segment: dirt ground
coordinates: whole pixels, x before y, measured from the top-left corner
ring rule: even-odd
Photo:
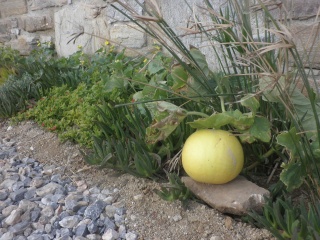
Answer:
[[[23,157],[31,157],[46,165],[53,165],[60,168],[60,172],[74,181],[81,180],[85,180],[89,187],[96,186],[100,188],[119,189],[119,195],[116,204],[122,205],[127,209],[126,224],[130,231],[134,231],[139,235],[139,239],[150,240],[223,240],[250,239],[254,240],[271,239],[275,239],[267,230],[255,228],[243,222],[236,218],[222,214],[206,205],[193,201],[188,203],[187,207],[182,206],[180,202],[167,202],[163,200],[152,190],[160,188],[160,184],[150,180],[146,179],[137,178],[127,174],[120,174],[110,169],[98,169],[94,167],[86,165],[80,153],[77,145],[70,143],[61,143],[54,133],[44,131],[36,124],[29,121],[21,123],[17,125],[11,125],[7,122],[0,120],[0,140],[6,138],[6,140],[14,141],[19,153]]]

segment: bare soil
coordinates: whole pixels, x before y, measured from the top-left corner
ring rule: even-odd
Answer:
[[[119,195],[116,204],[122,205],[127,209],[126,224],[130,231],[134,231],[139,235],[139,239],[162,240],[223,240],[250,239],[254,240],[271,239],[275,239],[267,230],[254,228],[250,225],[230,216],[225,215],[205,205],[195,201],[190,201],[185,208],[179,201],[173,202],[167,202],[161,199],[153,190],[160,188],[161,184],[147,179],[137,178],[127,174],[121,174],[110,169],[99,169],[86,164],[79,150],[79,146],[69,142],[61,143],[56,134],[44,130],[35,123],[30,121],[23,122],[17,125],[12,125],[0,119],[0,139],[6,138],[7,140],[14,141],[19,153],[23,157],[31,157],[46,165],[52,165],[60,168],[60,172],[74,181],[84,180],[89,187],[96,186],[100,188],[119,189]]]

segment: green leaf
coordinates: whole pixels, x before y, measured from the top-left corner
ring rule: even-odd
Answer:
[[[287,190],[290,191],[296,189],[301,186],[304,180],[306,175],[305,168],[302,167],[300,162],[291,162],[287,164],[282,164],[283,169],[280,175],[280,180],[287,186]]]
[[[171,76],[173,80],[173,84],[172,89],[175,91],[185,86],[187,82],[188,78],[188,72],[180,65],[172,67]]]
[[[320,116],[320,106],[316,105],[316,112],[317,116],[314,115],[311,104],[311,100],[303,95],[297,88],[293,89],[290,95],[290,99],[293,105],[293,109],[295,110],[298,119],[301,120],[301,124],[303,128],[303,130],[307,132],[307,134],[310,138],[317,133],[316,119],[314,118],[319,118]]]
[[[147,137],[147,143],[154,143],[166,139],[177,127],[183,120],[187,115],[187,111],[171,103],[163,101],[159,101],[157,102],[147,103],[146,106],[149,110],[152,116],[153,120],[151,125],[146,129]]]
[[[168,91],[165,90],[167,89],[169,90],[168,86],[164,83],[166,82],[157,82],[152,79],[151,79],[148,85],[147,85],[143,88],[142,92],[144,96],[145,97],[149,99],[160,99],[167,98],[168,96]]]
[[[289,152],[290,156],[290,160],[291,159],[295,158],[298,154],[299,152],[301,153],[303,152],[301,148],[300,141],[300,137],[297,133],[296,128],[293,127],[287,132],[280,133],[277,137],[277,141],[280,145],[285,147]]]
[[[150,73],[152,75],[157,73],[164,69],[165,69],[163,65],[162,61],[159,60],[159,59],[155,59],[149,63],[148,66],[148,70]]]
[[[206,118],[197,119],[197,120],[188,123],[192,128],[201,129],[209,129],[207,128],[219,129],[223,126],[227,125],[231,123],[233,119],[233,117],[225,113],[219,113],[210,116]]]
[[[205,55],[198,49],[194,47],[193,46],[190,50],[190,53],[199,67],[200,67],[200,69],[204,74],[207,78],[208,77],[213,74],[212,73],[208,66]]]
[[[254,94],[249,94],[247,95],[240,100],[241,104],[242,105],[248,108],[252,111],[254,117],[256,113],[260,106],[259,101],[256,99]]]
[[[200,129],[210,128],[219,129],[223,126],[230,124],[231,125],[239,130],[244,130],[250,128],[251,126],[254,122],[254,118],[248,116],[243,114],[238,110],[234,110],[236,111],[227,111],[220,113],[215,114],[210,116],[206,118],[202,118],[189,123],[191,127],[195,128]]]
[[[111,92],[115,89],[117,88],[118,89],[123,89],[127,83],[127,82],[124,77],[117,76],[113,75],[114,76],[111,76],[109,80],[107,82],[105,86],[105,91],[107,92]]]
[[[249,137],[250,135],[251,139],[245,139],[241,138],[242,141],[247,141],[248,143],[252,143],[252,138],[257,139],[263,142],[268,142],[271,140],[271,136],[270,123],[267,118],[261,117],[256,117],[255,116],[253,125],[246,131],[242,133],[249,133]]]

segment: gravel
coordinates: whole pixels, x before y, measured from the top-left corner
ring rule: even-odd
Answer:
[[[85,181],[81,180],[73,182],[59,173],[59,167],[43,165],[34,159],[29,157],[20,158],[18,154],[14,142],[4,138],[0,140],[0,240],[24,240],[75,239],[79,240],[84,239],[101,239],[105,240],[122,239],[133,240],[138,239],[138,234],[132,231],[128,231],[125,223],[126,213],[126,209],[118,202],[116,197],[118,190],[117,188],[108,188],[100,189],[96,187],[89,188]]]

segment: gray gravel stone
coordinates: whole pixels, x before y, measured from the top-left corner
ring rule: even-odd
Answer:
[[[16,190],[10,194],[10,198],[15,202],[22,200],[24,197],[24,195],[27,191],[27,189],[21,188],[17,190]]]
[[[68,217],[64,217],[60,222],[59,220],[59,225],[64,228],[72,228],[76,226],[79,222],[79,217],[77,216],[66,216]]]
[[[84,213],[84,216],[93,220],[97,219],[100,215],[101,213],[104,209],[106,205],[102,200],[96,200],[95,202],[87,207]]]
[[[60,173],[54,173],[59,169],[53,166],[44,167],[32,158],[27,157],[20,160],[16,149],[10,144],[4,144],[0,137],[0,157],[4,156],[2,160],[0,158],[0,240],[26,240],[81,239],[129,239],[134,240],[136,235],[127,233],[127,229],[124,222],[126,210],[122,205],[115,202],[117,198],[113,194],[120,194],[118,189],[101,189],[94,187],[88,189],[88,185],[83,181],[76,181],[75,184],[68,179],[63,177]],[[2,154],[5,150],[6,154]]]

